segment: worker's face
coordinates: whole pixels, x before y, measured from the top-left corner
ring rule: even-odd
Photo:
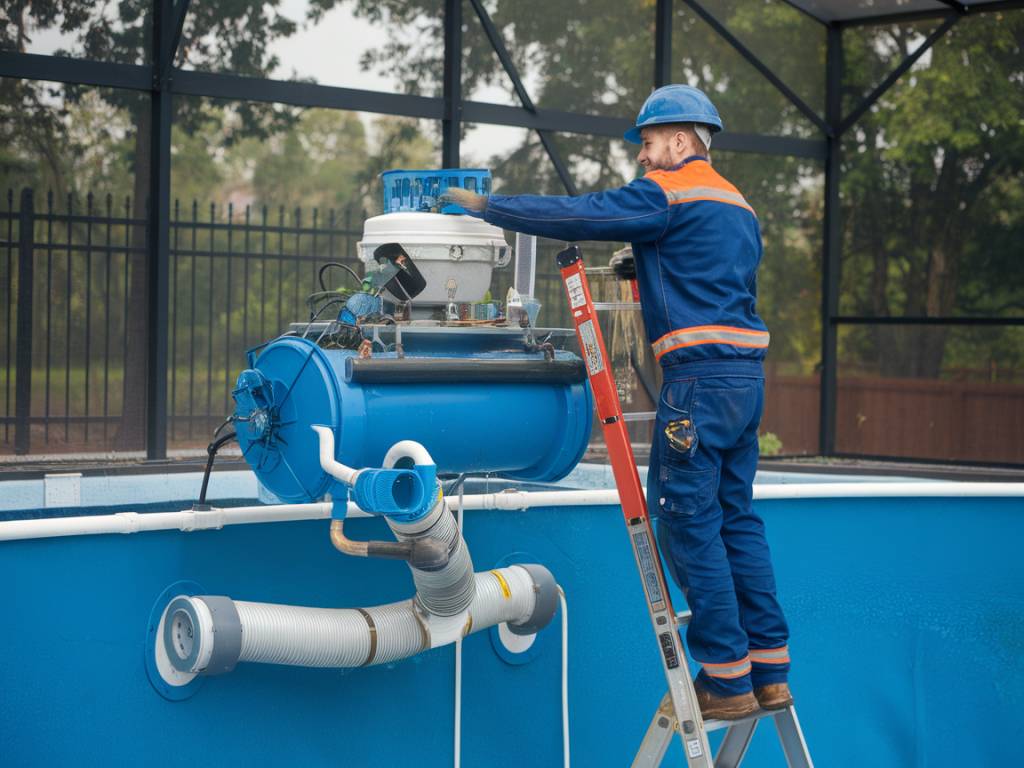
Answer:
[[[642,144],[637,159],[646,171],[670,169],[680,163],[691,154],[691,141],[685,132],[658,126],[642,128],[641,133]]]

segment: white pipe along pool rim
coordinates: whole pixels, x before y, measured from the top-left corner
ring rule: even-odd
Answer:
[[[204,511],[152,512],[147,513],[121,512],[109,515],[91,515],[0,522],[0,541],[117,533],[122,534],[164,530],[192,531],[217,529],[231,525],[329,519],[332,507],[330,502],[300,504],[265,505],[219,508]],[[1024,498],[1024,483],[921,481],[922,482],[809,483],[754,485],[754,499],[761,501],[818,498]],[[592,506],[619,506],[617,490],[574,490],[529,492],[510,489],[494,493],[465,495],[461,501],[463,510],[522,510],[539,507]],[[352,517],[368,516],[353,502],[349,502],[348,515]],[[447,499],[449,508],[459,509],[459,500]]]

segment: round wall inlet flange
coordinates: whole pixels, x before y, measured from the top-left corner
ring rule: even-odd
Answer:
[[[204,588],[196,582],[184,580],[173,583],[162,592],[155,602],[149,615],[144,646],[145,669],[150,683],[159,694],[170,701],[181,701],[194,695],[202,685],[205,678],[192,673],[180,671],[167,654],[164,637],[166,632],[164,616],[165,610],[175,598],[206,594]],[[190,638],[185,638],[186,645]]]

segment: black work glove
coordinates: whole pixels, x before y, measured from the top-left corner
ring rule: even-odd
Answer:
[[[609,264],[612,268],[617,278],[621,280],[635,280],[637,276],[635,262],[635,260],[632,254],[617,254],[612,257]]]

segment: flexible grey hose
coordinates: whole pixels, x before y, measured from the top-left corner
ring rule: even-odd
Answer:
[[[389,519],[388,523],[397,539],[402,542],[410,542],[421,539],[432,538],[442,543],[450,553],[449,561],[440,569],[426,570],[409,565],[417,590],[416,598],[427,613],[439,616],[455,616],[465,610],[473,600],[474,590],[473,565],[469,551],[456,522],[442,497],[431,511],[423,519],[409,523],[402,523]]]
[[[310,667],[356,667],[386,663],[411,656],[432,646],[439,639],[430,637],[430,617],[424,617],[412,599],[401,602],[363,609],[330,609],[234,601],[238,621],[236,631],[241,633],[241,649],[236,660]],[[469,613],[468,632],[476,632],[502,622],[521,624],[534,619],[537,586],[529,571],[518,565],[474,574],[475,594]],[[214,627],[213,643],[221,642],[230,628]],[[197,596],[191,600],[212,599]]]

